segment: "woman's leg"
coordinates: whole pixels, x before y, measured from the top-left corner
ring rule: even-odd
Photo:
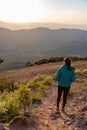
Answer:
[[[57,103],[57,110],[59,110],[59,105],[62,93],[63,90],[62,87],[58,86],[58,90]]]
[[[70,87],[63,87],[63,92],[64,90],[63,95],[63,103],[62,110],[64,110],[65,104],[66,106],[67,96],[70,89]]]

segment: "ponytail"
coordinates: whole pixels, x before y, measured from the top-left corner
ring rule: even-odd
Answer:
[[[65,63],[68,67],[69,70],[73,69],[71,67],[71,60],[68,58],[64,58]]]

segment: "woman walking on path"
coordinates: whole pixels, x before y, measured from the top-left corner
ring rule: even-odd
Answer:
[[[67,98],[67,96],[71,86],[71,83],[75,81],[76,77],[75,76],[74,70],[75,72],[75,68],[71,66],[71,60],[68,58],[64,58],[64,65],[63,65],[57,70],[56,77],[56,81],[58,81],[58,89],[57,104],[57,111],[56,112],[58,115],[59,111],[59,105],[62,94],[63,92],[63,101],[62,110],[63,112],[66,104]]]

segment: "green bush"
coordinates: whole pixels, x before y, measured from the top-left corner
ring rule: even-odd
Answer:
[[[0,91],[2,92],[6,89],[8,88],[8,84],[6,79],[4,78],[0,78]]]
[[[83,69],[82,72],[83,74],[87,74],[87,69]]]
[[[0,122],[1,122],[5,121],[4,117],[7,110],[5,104],[4,100],[3,103],[1,100],[0,102]]]
[[[70,95],[74,94],[74,92],[71,88],[68,93],[68,96],[72,96]]]
[[[34,64],[39,65],[43,64],[48,63],[48,59],[42,59],[40,60],[35,62]]]
[[[81,70],[80,69],[76,69],[75,72],[76,75],[81,74]]]
[[[76,69],[75,72],[75,74],[79,75],[80,74],[87,74],[87,69],[79,70],[81,69]]]
[[[33,66],[33,62],[32,64],[30,61],[26,63],[25,66],[26,67],[28,67]]]
[[[51,62],[58,62],[63,61],[64,57],[52,57],[48,59],[49,64]]]
[[[51,84],[52,80],[52,76],[42,75],[38,74],[40,75],[38,75],[34,78],[28,83],[28,87],[32,88],[33,89],[40,87],[38,86],[38,82],[41,82],[42,84],[47,86]]]
[[[5,78],[0,78],[0,91],[2,92],[6,90],[6,91],[11,92],[9,91],[13,91],[17,89],[18,89],[16,84],[12,81],[9,81]]]
[[[0,99],[1,101],[0,105],[0,109],[2,106],[2,111],[0,111],[0,118],[1,120],[0,121],[3,122],[8,122],[12,119],[19,114],[19,112],[20,106],[18,101],[17,94],[15,97],[15,91],[14,93],[10,92],[12,93],[4,92],[5,93],[1,94]],[[2,99],[3,97],[3,100],[1,100]]]
[[[22,84],[21,82],[20,87],[16,92],[17,92],[18,99],[20,104],[24,110],[24,113],[27,109],[27,105],[28,107],[32,105],[32,100],[34,96],[34,94],[31,90],[31,88],[27,88],[29,87],[25,84]]]
[[[29,83],[25,84],[26,83],[19,83],[19,89],[17,90],[18,94],[17,95],[19,96],[19,100],[25,112],[27,109],[27,107],[32,106],[33,99],[40,99],[43,94],[44,94],[47,87],[47,86],[51,84],[52,78],[51,76],[41,75],[37,75],[36,77],[32,79]]]
[[[42,84],[47,86],[50,85],[51,85],[52,80],[52,76],[47,76],[45,75],[43,80],[42,83]]]
[[[30,109],[33,104],[35,100],[41,101],[41,97],[46,91],[47,86],[50,85],[52,81],[52,77],[51,76],[43,75],[38,75],[28,83],[17,82],[15,83],[12,82],[12,84],[5,79],[1,79],[0,86],[1,84],[1,88],[0,89],[2,90],[0,94],[0,122],[8,122],[12,120],[15,116],[19,115],[19,111],[21,111],[25,112]]]
[[[14,94],[16,93],[9,93],[6,98],[6,109],[7,109],[5,117],[6,119],[6,121],[8,121],[12,119],[19,114],[20,107],[19,102],[17,97],[18,96]]]
[[[42,59],[38,61],[37,61],[33,64],[39,65],[48,63],[57,62],[63,61],[64,57],[53,57],[46,59]],[[73,56],[68,57],[73,61],[74,61],[87,60],[87,57],[78,57],[74,56],[76,57]]]

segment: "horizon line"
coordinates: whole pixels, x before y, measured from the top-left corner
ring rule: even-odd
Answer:
[[[79,24],[75,23],[77,24],[73,23],[64,23],[52,22],[32,22],[34,21],[30,22],[12,22],[8,21],[0,20],[0,22],[10,24],[40,24],[38,23],[43,24],[57,24],[70,25],[87,25],[86,23],[77,23]]]

